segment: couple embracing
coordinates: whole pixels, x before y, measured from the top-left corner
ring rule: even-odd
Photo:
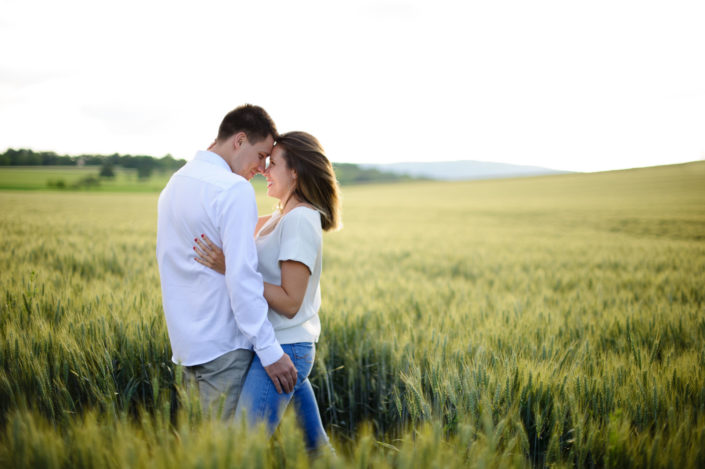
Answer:
[[[250,426],[264,422],[270,435],[275,430],[291,400],[311,451],[330,446],[308,377],[314,362],[315,348],[321,329],[318,313],[321,301],[319,284],[322,262],[322,231],[340,227],[339,191],[333,168],[315,137],[303,132],[291,132],[279,135],[270,116],[259,106],[243,105],[225,115],[214,143],[174,174],[159,197],[158,211],[157,256],[160,273],[164,309],[174,362],[183,365],[188,383],[197,387],[204,412],[229,421],[246,418]],[[267,178],[267,194],[280,201],[273,215],[258,217],[254,191],[248,181],[259,172]]]

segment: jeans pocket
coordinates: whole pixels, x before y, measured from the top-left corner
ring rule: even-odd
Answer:
[[[292,349],[295,359],[309,364],[313,364],[315,356],[315,349],[313,343],[297,343],[292,345]]]

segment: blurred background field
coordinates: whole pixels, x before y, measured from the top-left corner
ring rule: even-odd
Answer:
[[[184,164],[186,160],[160,159],[144,156],[139,157],[90,155],[86,158],[90,164],[78,165],[79,157],[62,157],[67,163],[63,165],[42,164],[40,159],[35,166],[11,165],[0,165],[0,190],[124,192],[160,192],[175,169]],[[416,179],[406,175],[380,171],[374,168],[364,168],[357,164],[333,163],[337,177],[341,185],[408,181]],[[265,177],[257,175],[251,182],[258,192],[265,191]],[[5,155],[0,154],[0,163]],[[121,157],[127,162],[120,163]]]
[[[172,172],[162,171],[153,171],[148,178],[140,178],[137,169],[117,167],[113,169],[114,177],[106,178],[99,176],[100,167],[90,166],[77,167],[73,166],[25,166],[9,167],[0,167],[0,190],[38,190],[42,191],[73,190],[108,192],[159,192],[166,184]]]
[[[705,459],[705,162],[635,170],[486,181],[450,182],[421,181],[343,187],[344,230],[324,235],[322,333],[312,379],[324,421],[339,451],[338,458],[322,457],[315,464],[339,467],[704,467]],[[308,464],[300,435],[290,418],[272,441],[204,420],[179,384],[177,368],[171,364],[155,257],[156,193],[86,191],[0,191],[5,248],[0,254],[2,299],[0,321],[0,464],[5,466],[198,467],[296,467]],[[1,184],[32,184],[30,175],[0,171]],[[261,213],[274,205],[255,181]],[[116,190],[130,186],[130,174],[115,177]]]

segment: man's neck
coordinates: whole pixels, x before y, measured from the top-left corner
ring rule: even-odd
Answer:
[[[227,163],[230,168],[232,172],[235,172],[227,153],[224,148],[216,143],[213,143],[207,150],[219,156]]]

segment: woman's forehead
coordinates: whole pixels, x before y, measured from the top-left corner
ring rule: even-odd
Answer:
[[[285,149],[281,146],[275,145],[272,151],[271,156],[273,159],[277,159],[282,158],[283,154],[285,153]]]

